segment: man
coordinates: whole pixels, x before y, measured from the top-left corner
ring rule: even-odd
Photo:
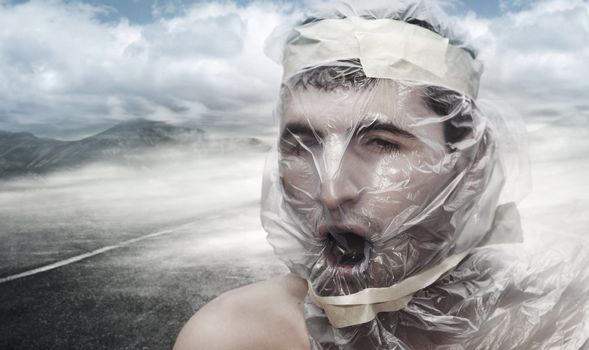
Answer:
[[[441,23],[444,15],[427,4],[404,2],[380,11],[337,11],[335,16],[310,18],[289,33],[284,51],[284,76],[278,112],[280,133],[278,152],[269,159],[263,194],[262,221],[277,254],[293,273],[226,293],[199,310],[178,337],[177,349],[487,349],[580,348],[588,345],[587,273],[572,274],[569,266],[581,266],[589,260],[584,249],[542,253],[540,262],[533,261],[535,251],[514,243],[521,240],[517,211],[502,189],[511,176],[505,165],[509,152],[504,146],[515,140],[499,115],[482,112],[475,102],[482,68],[474,52]]]

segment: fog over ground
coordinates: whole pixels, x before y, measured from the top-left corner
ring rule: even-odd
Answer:
[[[181,149],[172,154],[171,151],[152,154],[149,162],[145,161],[139,166],[132,166],[98,163],[77,170],[60,172],[47,176],[0,182],[0,228],[3,238],[0,244],[0,276],[18,272],[147,234],[192,223],[205,216],[218,216],[221,221],[231,223],[234,218],[223,216],[225,212],[241,208],[259,208],[262,172],[265,154],[262,150],[251,151],[197,155]],[[227,233],[230,238],[243,242],[238,236],[240,222],[235,222],[235,229]],[[204,237],[212,240],[206,244],[215,245],[215,240],[221,237]],[[258,223],[257,215],[247,221]],[[263,241],[263,235],[259,232],[258,242]],[[253,241],[247,248],[255,248]]]

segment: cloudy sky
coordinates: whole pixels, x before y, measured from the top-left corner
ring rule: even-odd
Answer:
[[[272,127],[272,112],[281,71],[280,67],[264,55],[264,40],[276,25],[300,13],[311,1],[257,1],[133,0],[129,1],[107,0],[42,0],[34,1],[0,0],[0,130],[30,131],[40,135],[70,139],[94,133],[119,121],[140,117],[221,127],[247,127],[254,131]],[[463,20],[481,49],[481,58],[487,66],[480,95],[497,103],[512,106],[530,120],[548,120],[552,122],[589,122],[589,2],[584,0],[556,0],[534,1],[510,0],[445,0],[447,11]]]

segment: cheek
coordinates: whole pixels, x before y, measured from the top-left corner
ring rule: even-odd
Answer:
[[[435,178],[435,174],[428,170],[419,161],[412,157],[407,155],[399,155],[387,159],[383,159],[373,164],[369,165],[370,170],[368,173],[372,180],[370,181],[373,185],[370,187],[374,190],[368,192],[376,195],[380,195],[395,199],[405,199],[413,201],[417,199],[416,195],[427,189],[429,181]]]
[[[412,206],[415,202],[414,180],[411,171],[413,169],[408,159],[405,156],[401,155],[394,158],[388,159],[384,159],[368,167],[365,176],[372,178],[367,183],[365,188],[366,190],[362,198],[362,205],[364,213],[373,218],[378,218],[382,224],[388,224],[403,211]]]
[[[318,175],[312,160],[304,157],[287,157],[289,156],[280,159],[279,166],[280,176],[287,200],[296,206],[308,205],[309,202],[312,202],[318,187]]]
[[[436,194],[442,189],[447,180],[449,175],[438,169],[444,169],[440,164],[443,160],[443,156],[433,157],[431,155],[425,156],[417,154],[404,154],[381,160],[373,164],[365,163],[366,168],[371,170],[367,171],[372,179],[363,198],[363,203],[366,212],[370,212],[371,216],[380,218],[385,223],[389,223],[394,220],[402,222],[426,204]]]

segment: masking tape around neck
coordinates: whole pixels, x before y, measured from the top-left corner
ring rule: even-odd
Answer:
[[[416,275],[407,278],[393,286],[380,288],[368,288],[353,294],[338,296],[320,296],[316,294],[310,282],[308,282],[308,292],[312,301],[323,309],[332,326],[339,328],[365,323],[374,319],[379,312],[391,312],[405,308],[415,292],[431,285],[445,273],[456,266],[468,255],[469,251],[462,253],[450,256],[437,265]]]
[[[471,57],[469,53],[458,47],[449,44],[448,39],[424,28],[401,21],[389,19],[366,19],[359,17],[350,17],[342,19],[327,19],[311,23],[295,28],[297,35],[286,44],[284,59],[284,76],[285,80],[306,69],[321,65],[332,64],[338,60],[358,58],[367,77],[415,81],[449,88],[464,94],[474,99],[477,97],[480,77],[482,73],[482,64]]]
[[[406,296],[401,298],[387,302],[370,304],[338,306],[325,304],[321,305],[331,325],[336,328],[341,328],[360,324],[368,322],[374,319],[379,312],[393,312],[405,308],[411,299],[411,296]]]

